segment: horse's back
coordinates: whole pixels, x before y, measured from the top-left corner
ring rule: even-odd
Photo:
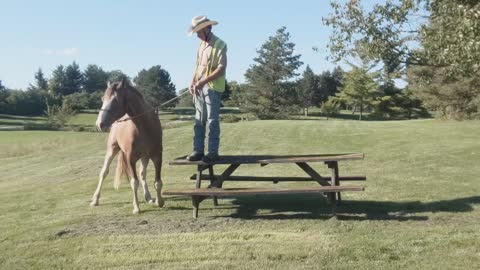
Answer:
[[[142,128],[136,125],[134,121],[127,120],[125,121],[116,122],[111,128],[109,141],[115,141],[124,152],[131,152],[140,157],[146,156],[151,157],[160,154],[161,156],[162,148],[162,131],[159,119],[158,122],[158,126],[156,122],[154,125],[147,128]]]

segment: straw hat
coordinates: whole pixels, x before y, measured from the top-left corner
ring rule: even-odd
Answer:
[[[219,22],[209,20],[206,16],[200,15],[202,16],[197,16],[192,19],[192,21],[191,25],[188,30],[188,36],[190,36],[194,33],[210,25],[217,25],[218,23]]]

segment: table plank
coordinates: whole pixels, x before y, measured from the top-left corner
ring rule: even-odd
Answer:
[[[364,153],[347,153],[345,154],[326,154],[304,155],[224,155],[220,156],[219,160],[209,163],[208,164],[202,161],[190,161],[186,160],[186,156],[180,157],[174,160],[169,162],[170,165],[202,165],[231,164],[258,164],[281,163],[295,163],[336,161],[345,160],[359,160],[364,159]]]
[[[177,195],[200,196],[230,196],[253,195],[262,195],[285,194],[296,194],[319,193],[333,192],[356,191],[364,191],[365,188],[362,186],[320,186],[318,187],[288,188],[212,188],[190,189],[180,189],[166,190],[162,193],[165,195]]]

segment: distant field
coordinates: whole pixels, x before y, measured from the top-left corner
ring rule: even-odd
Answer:
[[[107,134],[102,133],[47,131],[0,131],[0,262],[1,269],[99,269],[108,268],[131,269],[418,269],[480,269],[480,165],[480,121],[448,122],[426,120],[381,122],[319,119],[320,120],[250,121],[222,124],[221,154],[296,154],[365,152],[366,160],[340,164],[340,174],[366,174],[366,192],[343,193],[344,204],[339,207],[339,220],[329,219],[330,208],[324,199],[312,196],[257,197],[220,200],[220,207],[214,208],[210,200],[202,204],[198,221],[191,218],[191,201],[184,197],[168,197],[164,210],[141,202],[141,215],[132,215],[131,190],[126,182],[118,192],[113,189],[111,174],[106,182],[98,207],[92,208],[88,205],[96,185],[104,154]],[[167,161],[191,152],[192,125],[166,129],[164,136],[164,167],[162,175],[165,189],[194,187],[189,179],[195,168],[169,166]],[[303,176],[301,170],[293,166],[270,165],[240,167],[237,175],[280,175]],[[72,123],[82,125],[89,124],[96,115],[78,115]],[[272,186],[272,183],[227,183],[226,186]],[[306,184],[282,183],[276,186],[298,186]],[[321,173],[328,173],[322,164],[316,164]],[[152,168],[149,169],[149,183],[152,189]],[[166,114],[163,119],[174,116]],[[35,118],[27,121],[42,121]]]
[[[27,129],[41,130],[46,129],[47,118],[44,116],[21,116],[0,114],[0,131],[3,130]],[[193,108],[178,108],[166,111],[160,111],[159,116],[160,119],[165,128],[169,128],[183,126],[187,124],[190,124],[194,117],[195,112]],[[83,130],[94,130],[95,123],[98,113],[96,110],[89,110],[80,112],[74,115],[66,125],[66,129],[78,130],[78,128],[83,128]],[[236,108],[222,108],[221,113],[223,118],[226,115],[238,115],[239,118],[243,114]]]

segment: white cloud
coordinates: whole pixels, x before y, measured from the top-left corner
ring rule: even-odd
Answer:
[[[80,52],[79,48],[71,47],[73,48],[67,48],[55,50],[50,49],[44,50],[44,54],[48,55],[63,56],[74,56],[79,54]]]

